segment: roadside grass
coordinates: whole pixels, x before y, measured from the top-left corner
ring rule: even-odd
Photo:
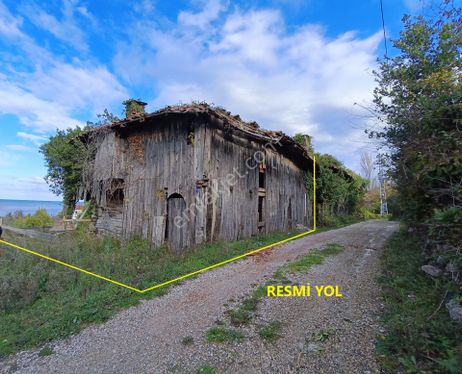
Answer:
[[[229,314],[230,321],[233,326],[238,326],[250,323],[254,312],[257,310],[258,304],[262,297],[266,294],[266,290],[265,286],[258,286],[252,293],[249,297],[243,300],[236,309],[231,309],[227,311],[228,316]]]
[[[383,271],[379,279],[385,304],[385,309],[382,318],[386,333],[377,340],[377,353],[384,372],[431,373],[459,373],[462,366],[462,330],[451,321],[444,305],[440,306],[445,290],[443,280],[433,279],[423,273],[420,268],[424,263],[421,249],[416,240],[403,230],[399,233],[395,234],[389,242],[382,257],[382,267]]]
[[[322,264],[327,257],[341,253],[344,249],[342,245],[336,243],[332,243],[326,245],[319,249],[314,250],[307,254],[299,257],[295,260],[285,265],[280,267],[266,283],[255,288],[249,296],[243,300],[235,307],[226,311],[231,325],[237,327],[251,323],[260,302],[266,295],[266,286],[274,284],[289,284],[293,283],[287,277],[287,272],[307,272],[312,266]],[[276,324],[267,327],[262,337],[259,331],[259,336],[265,339],[266,333],[271,334],[271,329],[282,328]]]
[[[335,243],[325,245],[325,246],[320,249],[309,253],[300,257],[296,260],[288,264],[281,269],[282,273],[286,270],[286,271],[299,272],[306,272],[313,266],[322,264],[324,262],[325,258],[330,256],[335,255],[343,251],[343,246]]]
[[[261,327],[258,331],[259,336],[264,340],[271,343],[275,341],[281,337],[281,333],[283,325],[280,321],[271,321],[266,325]]]
[[[0,357],[14,353],[22,349],[31,348],[52,340],[69,336],[76,333],[89,324],[104,322],[113,316],[118,310],[135,305],[142,299],[148,299],[166,294],[171,286],[166,286],[143,294],[139,294],[4,245],[0,245]],[[165,247],[153,249],[147,241],[134,238],[123,244],[111,237],[101,237],[88,233],[88,228],[82,224],[76,231],[58,236],[53,240],[34,239],[4,232],[4,239],[13,243],[121,282],[142,289],[220,262],[257,248],[277,242],[297,234],[297,232],[267,234],[229,243],[217,242],[200,246],[182,253],[172,253]],[[246,323],[256,309],[259,299],[266,293],[265,288],[260,287],[259,291],[246,302],[241,311],[234,316],[235,324]]]
[[[197,374],[213,374],[217,373],[217,370],[213,367],[209,365],[204,365],[197,369],[194,373]]]
[[[56,339],[65,337],[76,333],[89,324],[102,322],[110,318],[119,310],[137,304],[140,299],[148,299],[168,293],[169,285],[144,294],[139,294],[131,291],[9,247],[0,244],[0,357]],[[146,241],[134,238],[124,244],[110,237],[100,237],[88,233],[86,227],[82,226],[76,232],[64,234],[51,241],[29,238],[21,236],[12,236],[6,233],[4,239],[22,246],[141,289],[160,283],[247,252],[253,249],[276,242],[291,236],[297,233],[275,233],[251,238],[231,243],[218,242],[201,246],[182,253],[172,253],[164,247],[155,249]]]
[[[340,216],[324,216],[318,217],[318,226],[316,230],[317,233],[323,232],[344,227],[367,220],[357,215],[344,215]]]
[[[335,334],[335,331],[332,329],[322,329],[318,332],[313,334],[311,340],[323,343],[324,342],[326,342],[331,336]]]
[[[45,357],[50,355],[54,353],[53,349],[49,347],[45,347],[41,349],[38,354],[39,357]]]
[[[207,331],[206,336],[208,341],[211,342],[223,343],[226,342],[243,341],[244,337],[243,333],[237,330],[229,328],[221,327],[213,327]]]

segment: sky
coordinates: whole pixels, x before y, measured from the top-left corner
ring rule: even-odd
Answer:
[[[363,108],[371,105],[374,82],[373,72],[385,52],[379,0],[344,1],[262,0],[232,1],[210,0],[173,1],[149,0],[128,2],[119,0],[81,1],[77,0],[43,1],[0,0],[0,199],[61,200],[50,192],[44,179],[46,168],[39,148],[56,130],[82,125],[107,109],[120,117],[122,113],[122,101],[130,97],[142,99],[148,103],[147,111],[153,111],[170,104],[204,101],[221,106],[248,121],[257,121],[262,128],[282,131],[289,135],[302,132],[311,135],[316,152],[332,154],[353,170],[360,172],[359,161],[361,152],[375,149],[363,129],[374,124]],[[383,0],[387,38],[398,38],[403,14],[420,14],[425,8],[419,0]],[[388,40],[390,55],[394,53]]]

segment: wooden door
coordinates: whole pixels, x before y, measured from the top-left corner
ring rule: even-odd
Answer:
[[[187,236],[188,230],[188,218],[183,215],[186,208],[186,204],[184,198],[178,194],[173,194],[168,198],[167,203],[167,241],[169,248],[176,251],[184,249],[189,245]]]

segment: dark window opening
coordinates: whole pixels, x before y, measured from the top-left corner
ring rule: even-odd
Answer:
[[[288,222],[289,226],[289,229],[292,228],[292,209],[291,198],[289,198],[288,208],[287,217]]]
[[[172,213],[169,209],[172,201],[172,199],[179,199],[184,200],[183,196],[181,194],[177,193],[173,193],[167,198],[166,211],[165,231],[165,240],[168,240],[169,236],[169,230],[170,228],[169,221],[173,218],[175,217],[171,217]],[[167,188],[164,189],[167,191]]]
[[[264,197],[260,196],[258,198],[258,217],[259,217],[258,221],[261,222],[263,221],[263,217],[264,201]]]
[[[122,179],[113,179],[111,182],[110,187],[106,192],[106,198],[107,206],[113,208],[123,207],[124,197],[124,180]]]
[[[261,171],[259,173],[259,188],[265,188],[265,173]]]

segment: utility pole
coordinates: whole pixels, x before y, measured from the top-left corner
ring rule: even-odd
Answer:
[[[381,216],[388,215],[388,210],[386,192],[386,181],[383,172],[381,162],[379,162],[379,171],[378,175],[380,191],[380,214]]]

